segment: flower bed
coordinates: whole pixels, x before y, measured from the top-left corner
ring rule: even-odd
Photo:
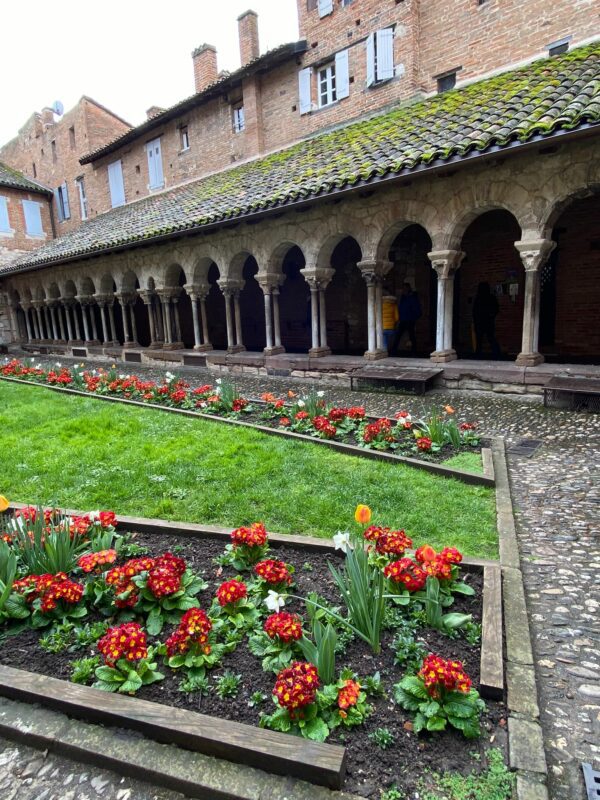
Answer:
[[[0,367],[0,377],[23,380],[54,387],[79,391],[101,397],[109,397],[195,412],[212,417],[242,421],[265,428],[307,436],[324,442],[350,445],[369,451],[399,455],[425,462],[442,462],[459,453],[480,448],[480,439],[475,421],[457,421],[455,410],[448,405],[434,410],[425,419],[413,419],[407,410],[400,410],[391,418],[370,416],[362,406],[340,407],[325,402],[323,391],[312,391],[302,397],[289,390],[283,398],[267,392],[258,399],[246,398],[239,394],[234,383],[219,379],[214,383],[194,387],[167,371],[162,383],[132,375],[118,374],[115,368],[88,371],[83,365],[69,368],[58,364],[51,370],[12,359]]]
[[[482,572],[471,568],[459,575],[462,557],[452,546],[437,553],[424,544],[409,558],[410,539],[402,532],[371,524],[369,509],[358,507],[354,531],[335,534],[336,550],[312,552],[295,544],[270,543],[260,522],[235,530],[225,548],[221,539],[194,540],[175,534],[117,535],[111,513],[65,517],[56,512],[24,508],[5,518],[2,528],[5,541],[0,550],[0,663],[227,719],[329,743],[345,744],[348,755],[346,790],[379,799],[379,787],[395,784],[404,790],[416,790],[426,768],[469,770],[485,764],[490,739],[502,743],[504,707],[489,700],[485,708],[475,689],[479,682]]]

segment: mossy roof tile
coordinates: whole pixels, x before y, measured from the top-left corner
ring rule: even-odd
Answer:
[[[39,193],[47,195],[51,195],[52,191],[48,188],[28,178],[21,173],[5,164],[0,161],[0,186],[18,189],[22,189],[31,192]]]

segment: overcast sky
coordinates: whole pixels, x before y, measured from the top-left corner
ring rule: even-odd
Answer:
[[[19,0],[2,4],[2,45],[0,49],[1,100],[0,123],[0,145],[12,138],[33,112],[60,99],[67,111],[86,93],[134,125],[145,119],[145,110],[153,105],[168,106],[194,93],[191,51],[204,42],[216,45],[219,69],[232,70],[240,66],[236,16],[250,8],[258,12],[261,52],[298,38],[296,0],[161,0],[54,0]]]

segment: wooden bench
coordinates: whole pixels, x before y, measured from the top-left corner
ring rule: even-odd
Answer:
[[[398,390],[422,395],[429,390],[436,377],[442,373],[443,369],[425,369],[409,368],[400,370],[383,368],[365,368],[351,374],[351,390],[367,389],[383,391]]]
[[[600,379],[580,377],[557,377],[552,378],[544,387],[544,407],[552,407],[565,408],[575,411],[581,411],[600,412]]]

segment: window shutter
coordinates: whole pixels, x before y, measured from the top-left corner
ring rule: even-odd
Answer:
[[[160,137],[146,144],[149,175],[149,187],[153,189],[162,187],[164,182],[162,164]]]
[[[372,86],[375,82],[376,79],[375,74],[375,36],[372,32],[368,37],[366,42],[367,60],[367,87]]]
[[[60,188],[54,189],[54,196],[57,212],[59,222],[64,220],[62,203],[61,198]]]
[[[318,0],[318,5],[319,15],[321,18],[327,16],[333,12],[333,0]]]
[[[299,98],[300,114],[305,114],[311,111],[312,104],[311,103],[311,75],[312,69],[309,67],[299,71]]]
[[[111,204],[113,208],[125,204],[125,196],[122,171],[121,161],[119,160],[108,165],[108,172],[109,186],[111,198]]]
[[[26,231],[29,235],[43,235],[43,230],[39,202],[24,200],[22,202],[24,212]]]
[[[380,81],[392,79],[394,75],[394,65],[393,42],[394,32],[392,27],[376,31],[377,69],[376,79]]]
[[[338,100],[348,97],[350,92],[349,81],[349,54],[347,49],[336,54],[335,59],[336,91]]]
[[[63,202],[64,218],[66,219],[70,219],[70,208],[68,196],[68,188],[66,182],[62,184],[61,189]]]
[[[0,196],[0,232],[6,233],[10,233],[11,231],[8,213],[8,207],[7,198],[3,196]]]

